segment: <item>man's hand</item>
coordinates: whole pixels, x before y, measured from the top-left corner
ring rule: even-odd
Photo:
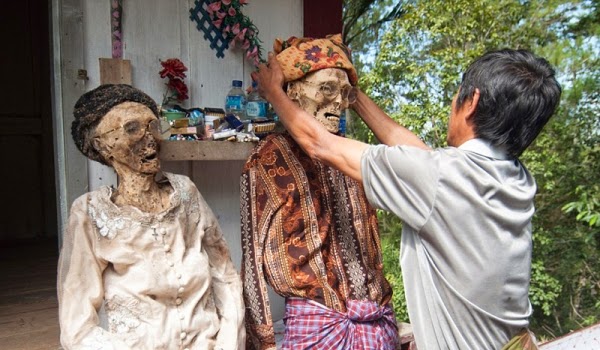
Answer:
[[[282,89],[284,82],[284,77],[283,72],[275,56],[272,52],[269,52],[268,57],[268,64],[260,64],[258,67],[258,72],[251,72],[252,79],[258,83],[258,91],[261,96],[266,99],[269,100],[273,92],[277,91]]]

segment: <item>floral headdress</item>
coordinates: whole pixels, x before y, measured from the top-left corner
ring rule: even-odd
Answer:
[[[352,63],[349,49],[343,44],[341,34],[334,34],[321,39],[309,38],[302,38],[292,37],[285,41],[278,39],[275,40],[273,47],[277,59],[282,68],[286,82],[293,81],[301,78],[311,72],[327,68],[340,68],[346,70],[351,84],[355,86],[358,80],[356,71]]]

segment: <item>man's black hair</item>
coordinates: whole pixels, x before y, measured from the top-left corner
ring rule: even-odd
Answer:
[[[481,92],[473,119],[476,137],[490,141],[493,145],[505,149],[510,156],[515,158],[519,157],[537,136],[553,114],[560,100],[561,88],[555,77],[555,72],[553,68],[545,59],[538,57],[526,50],[503,49],[498,51],[489,52],[474,61],[468,68],[463,76],[455,107],[460,108],[464,102],[472,98],[477,88]]]

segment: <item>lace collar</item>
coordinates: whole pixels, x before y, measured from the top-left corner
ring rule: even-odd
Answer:
[[[89,200],[88,212],[98,228],[100,235],[109,238],[113,238],[119,230],[129,228],[133,225],[140,225],[155,228],[166,221],[172,221],[181,207],[182,196],[186,196],[181,179],[173,174],[164,172],[165,178],[161,181],[167,181],[171,184],[173,191],[170,196],[169,206],[163,211],[156,213],[150,213],[142,211],[136,207],[130,206],[117,206],[111,199],[115,189],[111,186],[104,186],[95,191]]]

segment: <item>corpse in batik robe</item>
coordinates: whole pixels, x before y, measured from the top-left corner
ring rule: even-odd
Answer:
[[[246,311],[246,324],[250,348],[270,349],[275,348],[275,340],[267,290],[267,283],[282,297],[301,297],[317,302],[339,312],[346,312],[346,300],[366,300],[385,305],[391,300],[392,290],[384,275],[378,224],[375,210],[368,204],[362,185],[330,167],[309,158],[288,134],[274,134],[266,137],[255,149],[246,162],[241,179],[241,222],[243,257],[242,270]]]

